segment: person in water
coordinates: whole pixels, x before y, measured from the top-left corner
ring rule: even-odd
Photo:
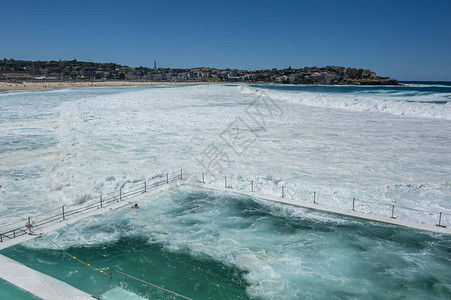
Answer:
[[[138,209],[139,208],[137,204],[135,204],[135,205],[130,208],[132,209]]]

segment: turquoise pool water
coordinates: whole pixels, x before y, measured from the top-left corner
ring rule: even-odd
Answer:
[[[113,274],[112,279],[100,273],[97,268],[104,270],[104,274],[116,270],[121,271],[165,288],[199,299],[198,295],[207,295],[211,299],[247,299],[245,288],[247,284],[241,277],[242,271],[214,261],[193,258],[186,254],[172,253],[163,249],[163,244],[147,245],[145,240],[141,239],[123,237],[120,241],[88,247],[72,247],[66,250],[73,255],[91,264],[94,268],[88,267],[72,259],[60,251],[31,249],[19,245],[4,254],[21,262],[32,268],[71,284],[71,285],[98,297],[114,287],[121,287],[146,297],[147,293],[146,286],[129,278],[126,285],[123,276],[119,274]],[[171,299],[169,294],[150,288],[150,295],[159,299]],[[238,285],[228,280],[234,280],[242,285]],[[215,277],[218,275],[223,278]]]
[[[130,280],[125,284],[122,275],[114,274],[112,279],[102,275],[116,270],[120,271],[195,299],[303,299],[307,298],[352,299],[391,299],[395,298],[418,299],[451,299],[451,237],[397,227],[368,222],[259,201],[246,197],[182,186],[178,192],[164,194],[141,201],[139,210],[123,209],[85,220],[74,225],[48,234],[49,238],[72,255],[92,265],[87,267],[58,249],[45,237],[1,251],[1,253],[39,271],[55,277],[99,297],[117,286],[146,297],[146,287]],[[153,294],[154,298],[165,298],[165,294]]]
[[[32,300],[41,299],[33,295],[15,286],[7,281],[0,279],[0,299],[15,299]]]

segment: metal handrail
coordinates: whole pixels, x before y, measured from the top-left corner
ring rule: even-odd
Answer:
[[[199,182],[205,183],[205,172],[184,172],[182,171],[174,173],[159,174],[152,177],[148,185],[146,181],[143,183],[136,183],[131,185],[126,188],[122,187],[119,192],[119,195],[110,193],[100,196],[100,202],[91,202],[96,199],[90,199],[86,201],[88,205],[72,208],[70,211],[62,207],[62,213],[50,215],[43,213],[38,216],[28,218],[28,223],[38,225],[42,225],[57,221],[65,220],[65,217],[77,214],[89,210],[109,205],[110,203],[117,202],[122,200],[151,190],[159,186],[171,183],[178,180],[187,179]],[[440,227],[446,227],[447,219],[442,212],[435,212],[427,211],[410,207],[406,207],[395,203],[379,203],[366,199],[352,198],[349,208],[355,211],[357,202],[361,205],[366,203],[381,206],[390,205],[391,218],[395,218],[394,211],[400,209],[412,210],[438,216],[438,222],[436,225]],[[14,227],[4,228],[8,230],[0,234],[0,242],[3,242],[4,238],[10,239],[25,234],[29,228],[25,226],[17,226],[20,222],[24,222],[24,218],[22,221],[9,223],[8,225],[18,224]],[[318,193],[314,190],[313,195],[313,203],[319,204],[317,197],[324,193]],[[282,199],[287,196],[286,190],[282,185]],[[250,189],[254,193],[254,182],[252,179]],[[231,187],[227,185],[227,177],[224,177],[224,186]],[[111,194],[111,197],[104,197]],[[56,209],[48,212],[54,212]],[[142,187],[135,188],[140,185]],[[309,201],[307,198],[303,200]],[[199,179],[200,174],[202,179]]]
[[[171,183],[177,180],[188,179],[198,182],[205,183],[205,172],[184,172],[182,171],[174,173],[159,174],[152,177],[150,185],[145,182],[143,188],[134,188],[143,183],[138,183],[132,184],[126,188],[121,187],[119,195],[116,194],[108,198],[103,196],[112,195],[112,193],[102,195],[100,202],[92,203],[92,201],[96,199],[88,199],[89,205],[64,211],[64,206],[63,209],[63,213],[55,215],[49,216],[45,213],[38,215],[44,219],[36,220],[36,217],[28,218],[29,223],[31,223],[31,218],[33,218],[33,224],[42,225],[56,221],[64,220],[66,215],[67,216],[73,215],[88,210],[105,206],[111,203],[120,201],[124,199],[147,191],[162,185]],[[390,205],[391,217],[395,218],[394,213],[395,207],[398,208],[420,212],[428,213],[430,215],[436,215],[439,217],[436,225],[440,227],[446,227],[443,223],[447,224],[447,220],[441,212],[434,212],[402,206],[394,203],[379,203],[366,199],[352,198],[352,211],[356,210],[355,204],[360,203],[367,203],[380,206]],[[2,242],[4,238],[12,238],[25,234],[29,228],[24,226],[19,226],[16,228],[9,228],[9,230],[0,234],[0,242]],[[318,204],[317,198],[321,195],[315,191],[313,193],[313,203]],[[284,188],[286,186],[282,186],[282,198],[285,198],[287,194]],[[251,184],[251,191],[254,192],[254,182],[252,179]],[[23,221],[9,223],[8,225],[18,224]],[[227,182],[227,178],[226,176],[224,185],[228,188]],[[203,179],[199,180],[200,173],[202,178]],[[443,218],[446,222],[441,222]],[[13,236],[11,237],[11,232]]]
[[[10,239],[27,234],[27,229],[17,228],[0,234],[0,242],[4,241],[3,240],[3,238],[8,238]],[[13,236],[12,237],[8,234],[12,233]],[[19,231],[19,234],[16,234],[16,231]]]
[[[113,273],[117,273],[122,275],[125,276],[125,282],[127,278],[130,278],[139,282],[146,284],[148,288],[151,286],[171,294],[173,296],[175,296],[183,299],[192,300],[192,299],[179,294],[169,290],[153,284],[140,279],[135,277],[116,270],[115,270],[111,272],[106,275],[110,277],[110,279],[112,279],[112,275]]]
[[[118,202],[122,200],[148,191],[159,186],[172,182],[181,178],[181,174],[179,173],[173,174],[166,173],[153,177],[152,181],[157,180],[148,185],[146,181],[142,183],[134,184],[128,187],[129,189],[125,191],[121,188],[120,193],[108,198],[101,198],[100,202],[92,203],[94,198],[87,200],[89,204],[85,206],[73,208],[72,210],[66,210],[61,206],[62,213],[51,215],[41,214],[37,216],[44,218],[36,220],[36,217],[31,217],[27,218],[30,225],[35,225],[39,226],[57,221],[65,220],[65,217],[77,214],[85,211],[102,207],[114,202]],[[15,227],[10,229],[10,230],[0,233],[0,242],[3,242],[5,237],[9,239],[26,234],[29,229],[26,225]],[[26,218],[21,221],[10,223],[9,225],[17,224],[27,220]],[[140,188],[134,188],[139,185],[143,186]],[[61,208],[58,208],[48,212],[52,212]],[[109,193],[105,195],[110,195],[113,193]],[[99,197],[105,196],[104,194]]]

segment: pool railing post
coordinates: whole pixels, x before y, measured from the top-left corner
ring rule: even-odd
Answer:
[[[396,219],[394,216],[394,207],[395,207],[393,203],[392,208],[392,212],[391,217],[392,219]]]
[[[444,228],[446,228],[446,226],[442,225],[441,224],[442,212],[440,212],[439,217],[439,221],[437,225],[436,223],[436,226]]]
[[[181,168],[180,173],[180,180],[183,180],[183,172]]]
[[[251,192],[254,192],[254,182],[252,179],[251,184]]]
[[[355,198],[353,198],[352,206],[352,210],[355,211]]]
[[[166,173],[166,181],[167,185],[169,182],[168,177],[168,173]]]
[[[284,186],[282,186],[282,198],[284,198]]]
[[[225,180],[224,186],[225,186],[226,189],[227,187],[227,178],[228,177],[224,176]]]
[[[62,206],[62,219],[65,220],[65,215],[64,206]]]
[[[147,188],[146,181],[144,181],[144,193],[148,192],[147,191]]]
[[[122,198],[122,187],[120,190],[120,199],[119,199],[121,202]]]
[[[316,204],[317,204],[316,201],[316,191],[314,191],[313,203]]]
[[[202,172],[202,183],[206,184],[205,183],[205,181],[204,172]]]

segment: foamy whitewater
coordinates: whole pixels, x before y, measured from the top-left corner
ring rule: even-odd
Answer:
[[[82,205],[87,200],[151,178],[156,174],[183,170],[192,171],[208,171],[198,162],[206,159],[212,144],[226,152],[230,160],[214,170],[218,178],[207,175],[206,182],[216,183],[225,175],[233,189],[249,190],[250,181],[254,179],[254,189],[262,194],[279,195],[283,185],[288,197],[302,201],[311,201],[315,190],[319,204],[349,209],[354,197],[358,211],[387,216],[391,214],[391,205],[395,204],[397,217],[404,220],[435,225],[438,221],[438,213],[443,212],[442,223],[451,226],[451,85],[412,84],[401,87],[357,87],[246,85],[210,85],[64,89],[48,91],[12,92],[0,94],[0,225],[43,213],[71,204]],[[229,244],[219,247],[215,244],[193,242],[191,251],[205,254],[221,261],[233,256],[233,265],[252,271],[246,279],[253,285],[262,284],[262,289],[274,296],[280,293],[296,298],[298,286],[289,287],[290,281],[281,266],[268,270],[256,260],[247,260],[245,254],[236,255]],[[250,124],[254,138],[238,155],[221,137],[236,126],[237,119],[249,122],[247,112],[250,106],[262,99],[279,107],[260,129]],[[58,240],[66,248],[76,243],[89,244],[118,239],[118,231],[113,234],[96,233],[75,241],[69,238]],[[178,249],[187,240],[181,235],[168,236],[155,234],[152,238]],[[304,216],[302,209],[277,210],[277,216]],[[288,291],[281,292],[281,286],[274,287],[273,278],[286,282]],[[340,222],[353,222],[319,213],[316,218],[324,218]],[[156,202],[163,211],[166,207],[164,201]],[[278,244],[286,242],[283,237],[277,236]],[[35,247],[50,247],[37,241]],[[137,226],[138,230],[152,230],[144,226]],[[251,244],[254,240],[249,236],[246,240]],[[286,253],[288,261],[295,258]]]

